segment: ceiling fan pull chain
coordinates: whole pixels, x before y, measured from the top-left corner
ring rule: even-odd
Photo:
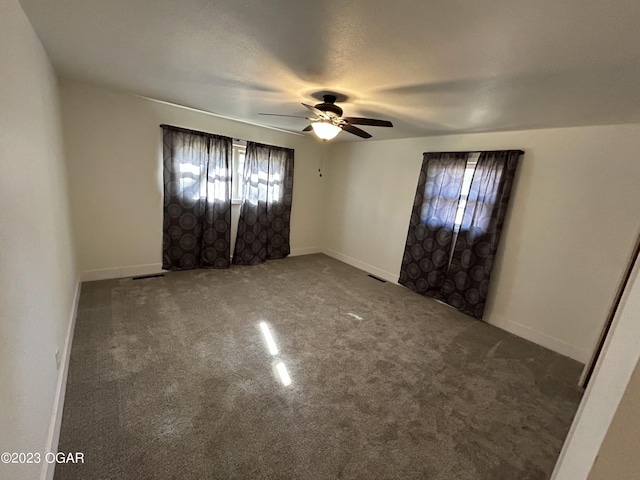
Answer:
[[[320,159],[318,173],[319,171],[319,177],[322,177],[323,175],[322,171],[323,167],[323,161],[325,148],[326,144],[326,140],[323,140],[321,155]]]

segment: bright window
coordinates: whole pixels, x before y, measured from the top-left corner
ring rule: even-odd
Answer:
[[[461,190],[460,198],[457,209],[454,224],[454,228],[457,232],[461,227],[464,215],[464,211],[467,204],[468,197],[470,190],[472,180],[479,156],[479,153],[474,153],[469,156],[469,158],[467,162],[462,185]]]
[[[464,217],[464,212],[466,207],[475,170],[480,153],[471,153],[468,158],[461,188],[460,199],[457,207],[455,220],[454,221],[453,238],[449,258],[449,265],[453,257],[454,250]]]
[[[232,168],[232,203],[240,203],[242,199],[242,190],[244,166],[246,151],[246,146],[239,143],[233,143]]]

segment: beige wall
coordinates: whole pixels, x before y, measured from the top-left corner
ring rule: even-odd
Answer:
[[[640,204],[640,161],[640,125],[629,125],[444,136],[397,140],[334,144],[325,169],[325,226],[322,244],[330,254],[393,281],[397,281],[422,155],[426,151],[506,149],[517,148],[524,150],[492,279],[485,320],[581,361],[587,360],[598,334],[640,227],[637,211]]]
[[[640,476],[640,455],[638,455],[638,448],[640,444],[640,364],[638,364],[633,374],[602,445],[598,456],[588,479],[593,480],[637,480]]]
[[[53,411],[58,377],[55,356],[56,348],[62,353],[65,338],[72,312],[76,281],[71,233],[56,79],[48,58],[17,1],[3,0],[0,4],[0,116],[0,247],[0,452],[46,452],[49,426]],[[0,465],[0,478],[16,480],[37,478],[42,465]]]
[[[585,392],[551,478],[553,480],[587,480],[602,447],[601,454],[605,457],[602,464],[597,471],[610,470],[605,478],[624,480],[625,477],[617,477],[616,472],[626,472],[624,465],[611,466],[619,457],[611,457],[611,448],[626,438],[637,438],[637,432],[625,432],[624,429],[637,429],[638,421],[629,416],[632,409],[638,414],[637,379],[631,379],[640,359],[640,321],[640,263],[636,263],[625,288],[622,298],[592,377]],[[637,459],[627,459],[628,467],[638,466]],[[617,426],[611,425],[619,406],[621,408],[617,418]],[[633,447],[629,445],[621,454],[627,453]],[[602,446],[607,435],[609,446]],[[628,388],[628,400],[622,401]],[[622,426],[623,421],[627,422],[626,427]],[[613,429],[607,434],[610,427]]]
[[[70,167],[69,178],[80,272],[125,268],[130,275],[133,271],[130,267],[157,269],[161,261],[162,215],[162,153],[160,124],[167,124],[295,149],[294,191],[291,227],[292,254],[317,251],[320,224],[321,200],[321,179],[316,175],[320,151],[320,143],[311,138],[229,120],[193,110],[150,100],[78,82],[63,80],[61,84],[65,144]]]

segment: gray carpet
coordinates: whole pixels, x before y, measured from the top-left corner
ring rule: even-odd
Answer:
[[[377,282],[361,271],[321,254],[267,262],[258,266],[176,272],[148,280],[117,279],[83,284],[72,350],[59,450],[85,452],[85,465],[58,465],[55,479],[362,479],[541,480],[549,478],[581,396],[576,384],[582,365],[395,285]],[[279,352],[271,355],[259,323],[267,322]],[[279,361],[284,364],[292,382],[284,387],[277,368]]]

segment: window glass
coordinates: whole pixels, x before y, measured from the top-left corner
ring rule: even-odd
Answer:
[[[242,199],[242,183],[246,150],[245,145],[238,144],[234,143],[233,147],[232,170],[232,202],[240,202]]]
[[[454,223],[456,230],[459,230],[463,220],[465,207],[466,207],[472,181],[479,154],[475,153],[470,155],[466,165],[461,191],[460,198],[457,209]]]

